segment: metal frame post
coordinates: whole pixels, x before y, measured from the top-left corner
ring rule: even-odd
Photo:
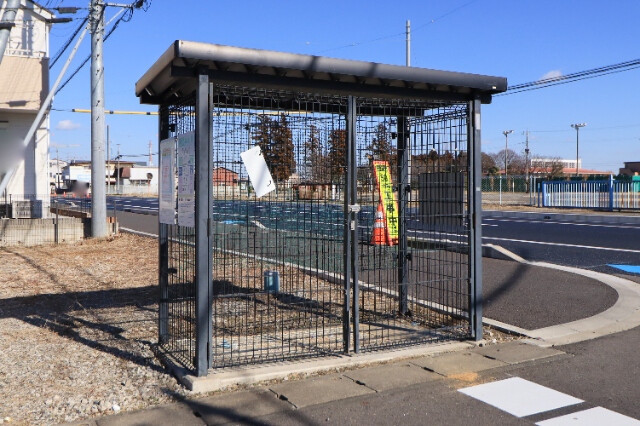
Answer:
[[[481,100],[477,98],[469,101],[468,122],[468,185],[469,237],[469,314],[471,337],[477,341],[483,338],[482,313],[483,298],[482,293],[482,233],[481,224],[482,220],[481,179]]]
[[[169,296],[168,285],[169,253],[168,231],[170,225],[160,223],[158,214],[158,229],[159,251],[159,300],[158,335],[158,343],[162,345],[168,340],[168,300]],[[159,107],[159,122],[158,141],[164,140],[169,137],[168,114],[163,112]],[[117,223],[116,214],[116,206],[114,203],[114,223]],[[159,155],[159,163],[163,161]],[[159,171],[163,165],[159,164]]]
[[[358,274],[358,217],[359,207],[357,197],[357,111],[356,98],[349,95],[348,100],[347,125],[347,146],[348,170],[350,193],[349,223],[351,238],[351,268],[353,295],[352,306],[353,332],[353,344],[354,352],[358,353],[360,349],[359,316],[359,297]]]
[[[212,259],[210,255],[210,229],[212,218],[212,150],[210,132],[211,113],[210,108],[210,85],[207,67],[202,67],[198,69],[196,95],[195,160],[195,258],[196,274],[195,278],[196,300],[196,353],[194,363],[196,376],[206,376],[211,361],[212,319],[211,291],[212,281]]]
[[[410,194],[410,185],[408,181],[408,171],[410,151],[409,146],[410,130],[408,120],[403,116],[397,116],[397,123],[398,136],[397,149],[398,161],[397,165],[398,187],[398,243],[398,283],[399,305],[399,312],[402,316],[408,313],[408,263],[409,259],[407,239],[407,220],[408,194]]]
[[[610,175],[609,182],[608,181],[609,191],[609,210],[612,211],[614,210],[614,180],[613,175]]]
[[[346,138],[346,159],[344,205],[344,239],[343,244],[344,266],[344,298],[343,321],[343,349],[345,353],[349,353],[350,349],[351,321],[352,312],[351,287],[353,267],[353,262],[352,253],[353,249],[352,242],[353,234],[351,230],[352,222],[351,218],[352,182],[352,174],[351,172],[354,167],[352,163],[353,158],[356,158],[352,155],[355,145],[353,136],[355,133],[355,99],[349,95],[347,103],[346,125],[347,127]],[[354,319],[354,323],[358,320]]]

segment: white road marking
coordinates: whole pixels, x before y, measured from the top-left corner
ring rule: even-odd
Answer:
[[[599,227],[610,228],[633,229],[640,229],[640,226],[626,225],[615,225],[597,224],[585,223],[565,222],[543,221],[528,220],[514,219],[499,219],[493,218],[483,217],[483,221],[497,221],[519,223],[533,223],[550,224],[571,225],[576,226]]]
[[[484,239],[500,241],[514,242],[545,245],[569,247],[590,249],[599,250],[612,251],[632,253],[640,253],[640,250],[627,249],[617,248],[603,247],[583,245],[579,245],[563,243],[559,243],[545,242],[525,240],[504,238],[494,237],[481,237]]]
[[[507,379],[461,389],[460,392],[500,409],[517,417],[523,417],[581,403],[584,401],[571,396],[517,377]]]
[[[487,224],[483,223],[482,226],[495,227],[499,226],[500,225],[492,224]]]
[[[596,407],[586,410],[580,411],[570,414],[554,418],[536,423],[536,425],[543,426],[561,426],[576,425],[585,426],[589,425],[598,426],[604,425],[629,426],[636,426],[640,425],[640,421],[607,409],[600,407]]]

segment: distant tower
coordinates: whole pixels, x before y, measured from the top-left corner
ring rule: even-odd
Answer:
[[[149,156],[148,165],[151,166],[153,165],[152,152],[152,142],[153,141],[149,140]]]

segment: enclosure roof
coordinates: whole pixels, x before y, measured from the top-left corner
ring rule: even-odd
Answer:
[[[479,96],[484,103],[489,103],[493,94],[505,91],[507,87],[506,78],[420,68],[279,52],[177,40],[167,50],[136,83],[135,91],[142,103],[162,104],[173,96],[187,95],[195,89],[196,70],[206,71],[215,82],[251,85],[251,87],[301,88],[320,92],[350,94],[383,95],[450,100],[466,100]]]

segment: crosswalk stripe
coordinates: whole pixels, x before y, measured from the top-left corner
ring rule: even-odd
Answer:
[[[460,392],[500,409],[517,417],[524,417],[584,402],[579,399],[518,377],[507,379],[461,389]]]
[[[554,418],[535,423],[539,426],[597,426],[606,425],[627,426],[636,426],[640,425],[640,421],[607,409],[600,407],[593,408]]]

